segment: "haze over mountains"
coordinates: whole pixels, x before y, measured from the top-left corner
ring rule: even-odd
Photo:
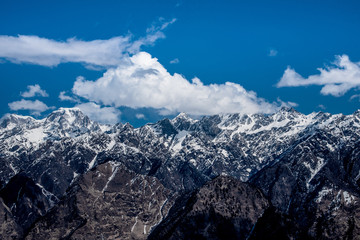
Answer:
[[[0,235],[2,239],[147,239],[262,239],[268,237],[290,239],[352,239],[360,234],[359,212],[360,174],[359,152],[360,120],[360,111],[347,115],[333,115],[321,112],[304,115],[291,108],[284,108],[273,114],[226,114],[207,116],[197,121],[182,113],[173,119],[164,119],[156,123],[134,128],[129,124],[104,125],[91,120],[76,108],[60,108],[43,119],[37,120],[31,117],[9,114],[0,121],[0,204],[1,220]]]

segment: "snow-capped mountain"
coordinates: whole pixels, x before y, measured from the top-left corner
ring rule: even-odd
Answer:
[[[328,214],[341,214],[347,217],[348,211],[342,207],[358,208],[360,169],[359,156],[360,110],[351,115],[322,113],[302,114],[292,109],[284,108],[273,114],[224,114],[204,117],[199,120],[192,119],[183,112],[172,120],[166,119],[134,129],[130,124],[103,125],[92,121],[78,109],[61,108],[43,119],[37,120],[33,118],[11,114],[4,117],[0,123],[0,189],[5,189],[13,178],[21,174],[25,176],[34,188],[40,188],[44,196],[38,199],[46,199],[45,209],[37,216],[42,216],[65,198],[85,181],[95,184],[97,180],[86,180],[91,172],[100,172],[106,163],[119,164],[136,176],[145,176],[157,181],[157,185],[169,191],[155,204],[158,212],[164,197],[173,205],[176,197],[196,191],[206,183],[220,175],[225,175],[254,185],[261,190],[280,216],[289,215],[289,221],[299,221],[294,216],[310,215],[307,206],[320,212],[318,217]],[[309,226],[310,222],[317,222],[319,218],[307,217],[297,231],[308,236],[316,236],[316,226]],[[126,219],[134,224],[141,219],[143,226],[146,221],[156,228],[155,222],[160,220],[157,214],[150,214],[155,219],[147,219],[136,213]],[[17,217],[10,206],[18,204],[16,199],[3,204],[5,210]],[[25,236],[33,225],[22,226],[18,222]],[[263,232],[257,229],[254,233],[260,236]],[[105,173],[111,177],[106,181],[111,182],[112,173]],[[147,236],[151,229],[145,227]],[[124,227],[123,231],[134,232]],[[360,227],[354,219],[354,226]],[[324,227],[323,232],[330,231]],[[333,207],[326,207],[328,203]]]

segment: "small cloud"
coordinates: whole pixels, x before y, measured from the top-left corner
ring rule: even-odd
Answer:
[[[319,104],[318,107],[319,108],[323,110],[327,109],[326,108],[323,104]]]
[[[311,75],[306,78],[303,77],[290,67],[286,69],[281,79],[276,86],[279,87],[293,87],[315,85],[323,86],[320,92],[323,95],[331,95],[337,97],[343,96],[347,92],[352,89],[360,89],[360,63],[356,62],[352,62],[346,54],[341,56],[336,56],[336,60],[331,66],[324,68],[318,68],[319,74]]]
[[[46,91],[41,89],[41,87],[37,84],[33,85],[27,85],[28,91],[21,93],[20,95],[25,98],[30,98],[36,96],[46,97],[50,96],[46,93]]]
[[[274,57],[278,55],[278,51],[277,50],[272,48],[272,50],[271,48],[268,52],[268,56],[270,57]]]
[[[176,58],[172,60],[171,59],[170,64],[178,64],[179,63],[179,59],[177,58]]]
[[[23,110],[29,110],[32,115],[39,116],[43,112],[50,109],[52,109],[55,107],[49,107],[44,103],[42,101],[36,100],[35,101],[27,100],[22,99],[22,100],[9,103],[8,105],[10,109],[14,111]]]
[[[288,101],[289,102],[286,102],[282,101],[278,96],[277,101],[280,105],[282,107],[290,107],[294,108],[292,107],[297,107],[298,105],[297,103]]]
[[[62,101],[66,101],[75,102],[79,103],[81,101],[77,98],[66,95],[66,92],[65,91],[61,91],[59,95],[59,99]]]
[[[144,114],[137,114],[135,115],[137,119],[146,119]]]
[[[89,103],[84,103],[76,105],[81,111],[91,119],[100,123],[108,124],[112,124],[117,123],[120,121],[119,117],[120,119],[121,112],[117,109],[113,107],[102,107],[99,105],[93,102],[87,102]]]

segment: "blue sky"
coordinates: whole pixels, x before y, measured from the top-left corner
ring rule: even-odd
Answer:
[[[93,118],[103,122],[128,121],[136,126],[181,112],[187,112],[196,116],[226,112],[237,112],[250,113],[259,112],[270,113],[282,106],[292,106],[304,113],[319,111],[349,114],[360,108],[360,45],[360,3],[356,1],[143,1],[13,1],[2,0],[0,4],[0,76],[3,86],[0,90],[0,114],[12,113],[31,114],[37,117],[45,116],[55,108],[78,106]]]

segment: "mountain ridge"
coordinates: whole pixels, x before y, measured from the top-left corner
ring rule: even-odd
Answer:
[[[287,236],[329,237],[331,231],[343,234],[349,231],[348,225],[335,221],[336,226],[344,225],[345,227],[330,229],[331,223],[320,218],[331,219],[334,213],[340,215],[353,226],[352,235],[358,232],[357,212],[353,213],[346,209],[359,209],[360,163],[360,111],[347,115],[318,112],[305,115],[293,109],[284,108],[273,114],[223,114],[208,116],[195,120],[182,113],[172,119],[165,119],[136,128],[128,124],[102,125],[91,120],[78,109],[70,109],[63,108],[55,111],[45,118],[40,120],[16,115],[9,115],[0,121],[0,189],[4,188],[21,173],[40,189],[35,198],[49,203],[51,199],[67,199],[71,202],[71,196],[83,196],[75,186],[78,181],[91,172],[100,170],[108,163],[120,164],[125,171],[133,172],[131,176],[144,176],[159,180],[158,184],[176,198],[201,188],[219,176],[227,176],[243,182],[248,182],[262,191],[273,210],[266,210],[266,216],[275,215],[284,225],[276,225],[277,229],[283,230],[287,223],[301,222]],[[31,232],[37,221],[42,221],[49,210],[37,212],[37,217],[27,219],[31,224],[24,225],[20,222],[11,222],[2,229],[17,229],[17,223],[22,228],[19,235]],[[97,218],[86,218],[84,214],[79,225],[72,234],[81,232],[80,228],[88,228],[96,232],[96,228],[88,227],[96,222]],[[12,205],[7,202],[12,215],[11,219],[22,219],[19,212],[11,209]],[[135,223],[140,219],[141,212],[132,216],[129,212],[128,221]],[[263,236],[265,230],[255,228],[253,236]],[[131,229],[123,228],[122,233],[129,237],[133,236]],[[155,215],[145,221],[154,223],[160,220]],[[185,229],[178,228],[176,236],[187,236],[180,232]],[[263,224],[269,224],[267,217],[258,220]],[[147,229],[145,235],[136,237],[145,239],[151,229]],[[306,208],[313,209],[316,214],[312,216]],[[69,195],[69,189],[73,189],[75,195]],[[89,182],[96,185],[96,177]],[[15,205],[28,206],[15,201]],[[304,216],[301,221],[296,216]],[[25,212],[34,210],[25,208]],[[174,199],[168,203],[174,204]],[[239,229],[235,223],[234,229]]]

